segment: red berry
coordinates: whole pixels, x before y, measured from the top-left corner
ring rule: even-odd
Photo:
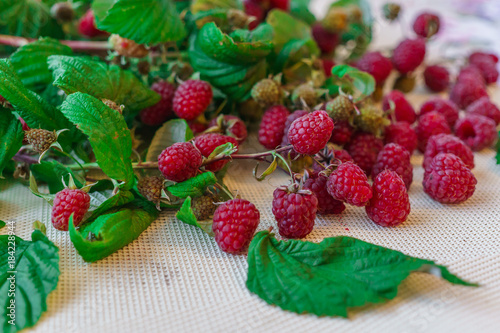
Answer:
[[[280,9],[284,11],[289,11],[290,7],[290,0],[269,0],[270,6],[271,9],[276,8],[276,9]]]
[[[407,100],[402,92],[397,90],[393,90],[388,94],[384,97],[383,104],[383,110],[387,111],[391,109],[391,105],[390,101],[394,102],[395,110],[394,108],[395,117],[397,121],[405,121],[411,124],[417,119],[416,114],[414,109],[410,103]]]
[[[500,122],[500,109],[487,97],[483,97],[470,104],[465,111],[469,114],[475,114],[485,116],[493,120],[497,126]]]
[[[383,56],[380,52],[368,52],[363,55],[357,62],[356,67],[362,71],[366,72],[372,75],[376,81],[377,85],[383,84],[391,72],[393,67],[391,61],[387,58]]]
[[[354,161],[366,174],[368,176],[371,174],[374,163],[375,164],[378,154],[383,147],[383,142],[372,134],[366,133],[359,133],[354,136],[351,142],[347,145],[346,149]]]
[[[408,123],[403,121],[404,122],[397,122],[390,125],[385,128],[385,137],[384,139],[386,144],[390,143],[394,143],[398,144],[408,150],[411,155],[417,147],[418,142],[416,133],[414,129]]]
[[[183,119],[192,120],[196,118],[204,112],[211,103],[213,95],[211,86],[207,82],[199,80],[187,80],[178,87],[175,93],[173,101],[173,109],[177,116]]]
[[[495,63],[498,63],[499,59],[497,55],[490,53],[477,51],[470,54],[469,58],[469,62],[472,63],[481,60],[485,57],[489,58],[489,59]]]
[[[455,136],[450,134],[439,134],[430,137],[427,144],[424,155],[423,166],[425,170],[431,163],[433,159],[437,154],[442,153],[449,153],[453,154],[462,159],[465,165],[470,169],[474,168],[474,157],[473,153],[469,147],[461,140]]]
[[[436,14],[426,12],[418,15],[414,22],[413,27],[414,32],[421,37],[427,38],[432,36],[438,33],[440,26],[440,21],[439,16],[435,15]]]
[[[317,210],[318,208],[318,200],[314,194],[308,191],[291,192],[285,188],[277,188],[273,194],[272,211],[277,221],[280,235],[287,238],[304,238],[313,230]]]
[[[408,73],[416,69],[423,61],[425,56],[426,50],[425,40],[421,38],[415,39],[407,39],[401,42],[395,49],[393,53],[392,61],[395,68],[397,70],[402,74]]]
[[[209,157],[212,152],[218,147],[222,145],[230,142],[238,149],[238,144],[235,138],[217,133],[207,133],[196,137],[194,143],[195,147],[199,150],[204,157]],[[229,161],[227,160],[222,160],[215,162],[211,163],[205,166],[205,169],[214,172],[221,170]]]
[[[342,201],[336,200],[328,193],[326,185],[328,180],[328,177],[321,173],[315,173],[308,178],[304,184],[304,189],[311,191],[315,195],[318,200],[318,213],[323,214],[340,214],[346,209],[345,205]]]
[[[454,126],[459,117],[459,110],[456,104],[449,100],[444,99],[438,97],[432,98],[426,101],[421,107],[420,112],[420,116],[430,112],[435,111],[441,114],[445,117],[448,124],[450,128]]]
[[[204,132],[209,127],[205,124],[200,122],[194,121],[188,121],[188,125],[191,130],[195,135]]]
[[[322,53],[328,54],[334,51],[336,47],[339,43],[339,35],[335,33],[332,33],[324,29],[322,25],[318,22],[312,26],[312,34],[318,46]]]
[[[497,69],[497,64],[488,57],[485,57],[485,58],[471,62],[471,65],[477,68],[480,72],[483,78],[487,84],[495,83],[498,79],[499,75],[499,73]]]
[[[73,222],[75,227],[81,223],[90,206],[90,198],[89,194],[79,189],[64,189],[57,193],[54,199],[51,218],[54,227],[59,230],[68,231],[69,219],[72,213],[73,215]]]
[[[335,65],[335,62],[331,59],[322,59],[322,64],[324,72],[326,77],[331,77],[332,73],[332,69]]]
[[[255,21],[252,21],[249,25],[249,29],[252,30],[256,28],[260,23],[264,21],[265,15],[266,15],[264,10],[259,4],[256,0],[244,0],[243,4],[244,6],[245,12],[247,15],[255,17]]]
[[[140,116],[142,122],[147,125],[153,126],[160,125],[173,116],[172,105],[174,95],[175,91],[175,86],[165,81],[159,81],[154,83],[151,87],[151,89],[159,94],[161,98],[159,102],[152,106],[141,111]]]
[[[330,142],[340,145],[343,145],[350,141],[351,138],[354,131],[353,127],[346,121],[340,121],[335,123],[331,138],[330,137]]]
[[[166,149],[159,155],[158,162],[159,169],[166,179],[177,182],[181,182],[193,177],[198,173],[198,168],[201,167],[202,161],[202,154],[194,147],[192,143],[186,142],[182,142],[180,143],[176,143]]]
[[[221,128],[223,132],[227,135],[235,138],[239,144],[245,141],[248,135],[247,129],[245,124],[239,117],[231,115],[224,115],[221,124]],[[211,127],[217,126],[217,118],[214,118],[209,124],[210,128]]]
[[[484,116],[472,114],[468,114],[463,118],[458,120],[455,126],[455,135],[463,141],[474,151],[479,151],[492,145],[497,141],[497,134],[495,122],[491,119]]]
[[[433,135],[442,134],[440,133],[450,134],[451,132],[445,117],[441,114],[435,111],[432,111],[421,116],[418,123],[416,128],[416,132],[418,139],[418,149],[423,153],[427,144],[429,138]]]
[[[477,67],[472,65],[468,65],[460,70],[456,80],[458,82],[464,82],[462,81],[468,82],[468,80],[471,80],[476,81],[482,85],[485,85],[486,83],[483,77],[481,72]]]
[[[455,84],[451,90],[450,94],[450,98],[459,108],[464,109],[475,101],[483,97],[488,96],[485,85],[478,81],[470,78],[466,79],[463,78]]]
[[[95,22],[94,14],[92,10],[88,10],[85,14],[80,20],[79,24],[78,29],[80,33],[81,34],[87,37],[91,38],[107,34],[107,33],[98,29],[97,28]]]
[[[215,239],[219,247],[225,252],[233,254],[239,254],[243,253],[247,250],[248,246],[251,241],[260,221],[260,214],[254,204],[246,200],[240,199],[232,199],[218,206],[214,213],[212,229],[215,235]]]
[[[287,117],[285,124],[284,133],[281,144],[282,146],[286,146],[290,144],[289,138],[288,135],[288,131],[292,123],[297,119],[308,114],[309,112],[305,110],[296,110]]]
[[[383,148],[378,155],[377,160],[373,168],[372,174],[372,178],[374,178],[378,175],[385,170],[390,170],[396,172],[400,176],[408,190],[413,180],[413,167],[410,160],[410,153],[403,147],[399,145],[394,143],[390,143]]]
[[[465,165],[461,159],[453,154],[445,153],[440,153],[434,157],[431,163],[424,173],[423,186],[424,190],[430,197],[439,202],[447,204],[457,204],[463,202],[473,195],[477,181],[469,168]]]
[[[367,176],[361,168],[352,162],[347,162],[339,165],[339,167],[330,174],[327,184],[327,191],[334,199],[342,201],[352,205],[361,207],[366,205],[372,197],[372,190],[368,182]]]
[[[267,109],[262,118],[259,129],[258,136],[259,141],[265,148],[270,149],[274,149],[281,144],[284,133],[287,118],[290,114],[287,108],[281,105],[276,105]]]
[[[442,66],[435,65],[433,66],[429,66],[425,68],[424,74],[424,78],[426,86],[433,92],[441,92],[445,90],[448,86],[450,81],[449,73],[447,69]]]
[[[326,112],[318,110],[297,119],[292,123],[288,132],[288,135],[290,142],[297,153],[308,155],[314,155],[324,148],[331,136],[334,126],[333,122]]]

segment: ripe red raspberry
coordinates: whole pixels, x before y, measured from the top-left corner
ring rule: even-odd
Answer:
[[[430,112],[435,111],[441,114],[445,117],[448,124],[450,128],[454,126],[459,117],[459,110],[456,104],[449,100],[444,99],[437,97],[427,100],[421,107],[419,116],[423,116],[422,115]]]
[[[469,55],[469,62],[472,63],[482,59],[486,56],[487,57],[492,61],[497,64],[499,60],[498,56],[492,53],[491,53],[476,51]]]
[[[482,85],[485,85],[486,83],[483,77],[481,72],[477,67],[472,65],[469,65],[461,69],[456,79],[457,82],[467,81],[470,80],[476,81]]]
[[[342,149],[336,149],[334,152],[334,158],[343,163],[346,162],[354,162],[352,158],[348,152],[346,150]]]
[[[266,14],[263,8],[259,5],[258,0],[244,0],[243,3],[245,11],[247,15],[255,17],[255,20],[250,23],[249,25],[249,29],[252,30],[256,28],[261,22],[263,22]]]
[[[367,214],[370,219],[377,224],[384,227],[394,227],[404,222],[407,218],[411,210],[410,205],[409,197],[403,181],[398,174],[393,171],[385,170],[377,175],[374,181],[372,190],[373,192],[373,196],[369,203],[365,208]]]
[[[354,131],[354,130],[350,124],[346,121],[341,121],[335,123],[331,138],[330,137],[330,142],[340,145],[343,145],[347,143],[351,138]]]
[[[297,119],[292,123],[288,132],[288,136],[291,144],[292,144],[295,151],[300,154],[310,155],[314,155],[324,148],[331,136],[334,126],[333,122],[325,111],[318,110]]]
[[[158,162],[159,169],[166,179],[177,182],[181,182],[193,177],[198,173],[198,168],[201,167],[202,161],[202,154],[189,142],[183,142],[179,143],[176,143],[166,149],[159,155]]]
[[[417,16],[414,22],[413,27],[414,32],[421,37],[428,38],[438,33],[440,26],[440,18],[435,14],[426,12]]]
[[[468,114],[463,118],[458,120],[455,126],[455,135],[463,141],[474,151],[479,151],[492,145],[497,141],[497,134],[495,122],[491,119],[484,116],[472,114]]]
[[[469,78],[467,79],[463,78],[455,84],[451,90],[449,98],[461,109],[465,109],[471,104],[482,97],[489,96],[483,83],[474,79]]]
[[[297,239],[306,237],[313,230],[317,210],[318,208],[318,200],[314,194],[308,191],[301,190],[297,192],[290,191],[286,188],[282,188],[280,187],[275,190],[273,194],[272,211],[276,219],[278,226],[280,235],[287,238],[297,238]]]
[[[90,196],[85,192],[79,189],[64,189],[57,193],[54,199],[51,218],[54,227],[59,230],[67,231],[71,214],[73,214],[73,222],[76,228],[81,223],[90,206]]]
[[[423,166],[425,170],[431,163],[433,159],[437,154],[442,153],[449,153],[453,154],[462,159],[465,165],[470,169],[474,169],[474,157],[473,153],[469,147],[461,140],[455,136],[450,134],[439,134],[430,137],[427,144],[424,155]]]
[[[260,221],[260,214],[254,204],[246,200],[240,199],[233,199],[224,203],[217,208],[214,213],[212,229],[215,235],[215,240],[220,248],[225,252],[233,254],[239,254],[243,253],[247,250],[248,246],[251,241]]]
[[[107,33],[98,29],[97,28],[95,22],[94,14],[92,10],[88,10],[85,14],[80,20],[78,28],[79,32],[84,36],[91,38],[99,36],[106,35]]]
[[[322,59],[322,64],[324,72],[326,77],[331,77],[332,73],[332,69],[335,65],[335,62],[331,59]]]
[[[418,140],[418,149],[423,153],[427,144],[429,138],[433,135],[442,134],[440,133],[450,134],[451,132],[445,117],[441,114],[435,111],[427,113],[420,117],[416,128],[416,132]]]
[[[178,117],[188,120],[193,120],[203,113],[211,103],[213,95],[211,86],[207,82],[199,80],[187,80],[180,85],[175,92],[173,103],[173,110]]]
[[[281,144],[282,146],[286,146],[290,144],[289,138],[288,135],[288,130],[289,130],[292,123],[297,119],[308,114],[309,112],[305,110],[296,110],[287,117],[285,124],[284,133]]]
[[[312,33],[313,37],[322,53],[328,54],[334,51],[336,47],[339,43],[339,34],[330,32],[324,29],[322,25],[318,22],[312,26]]]
[[[348,204],[361,207],[366,205],[372,197],[372,191],[366,175],[360,167],[350,161],[339,165],[339,167],[330,174],[327,184],[327,191],[334,199],[346,202]]]
[[[465,165],[461,159],[453,154],[445,153],[440,153],[434,157],[431,163],[424,173],[423,186],[424,190],[430,197],[439,202],[447,204],[457,204],[463,202],[473,195],[477,181],[470,169]]]
[[[378,154],[383,147],[383,142],[372,134],[366,133],[357,133],[348,145],[346,149],[354,161],[366,174],[368,176],[371,174],[374,163],[375,164]]]
[[[160,125],[173,116],[172,104],[175,91],[175,86],[165,81],[159,81],[154,83],[151,87],[151,89],[159,94],[161,98],[158,103],[141,111],[140,116],[142,122],[147,125],[153,126]]]
[[[470,104],[465,111],[469,114],[475,114],[485,116],[493,120],[497,126],[500,122],[500,109],[487,97],[483,97]]]
[[[397,70],[402,74],[405,74],[415,70],[423,61],[425,57],[426,49],[425,40],[422,38],[415,39],[407,39],[401,42],[395,49],[393,53],[392,61],[395,68]]]
[[[202,133],[209,128],[208,127],[206,124],[200,122],[194,121],[188,121],[188,125],[194,135]]]
[[[276,105],[267,109],[262,118],[259,129],[258,136],[259,141],[265,148],[270,149],[275,149],[281,143],[284,133],[287,118],[290,114],[287,108],[281,105]]]
[[[356,63],[356,67],[362,71],[366,72],[372,75],[375,80],[377,85],[382,85],[390,74],[393,67],[391,61],[387,58],[383,56],[380,52],[368,52],[363,55]]]
[[[385,128],[385,135],[384,140],[386,144],[390,143],[394,143],[398,144],[408,150],[412,155],[417,146],[418,141],[416,133],[414,129],[408,123],[403,121],[404,122],[397,122],[390,125]]]
[[[273,8],[280,9],[284,11],[289,11],[290,7],[290,0],[269,0],[270,8],[273,9]]]
[[[216,148],[222,145],[228,143],[232,143],[238,149],[238,144],[235,138],[217,133],[207,133],[196,137],[194,141],[194,145],[201,153],[204,157],[208,157]],[[222,160],[215,162],[211,163],[205,166],[205,169],[214,172],[221,170],[229,161],[227,160]]]
[[[345,204],[341,201],[335,199],[328,193],[326,185],[328,180],[328,177],[321,173],[314,173],[308,178],[304,184],[304,189],[311,191],[316,197],[318,201],[318,213],[323,214],[341,214],[346,208]]]
[[[397,90],[393,90],[388,94],[384,97],[383,104],[383,110],[387,111],[391,109],[391,105],[390,101],[394,102],[395,110],[394,110],[396,121],[405,121],[411,124],[417,119],[416,114],[414,109],[410,103],[407,100],[402,92]]]
[[[232,115],[224,115],[219,124],[218,118],[213,119],[209,124],[209,127],[219,126],[224,134],[233,137],[237,140],[238,144],[240,144],[245,141],[248,135],[247,129],[245,124],[239,117]]]
[[[488,57],[484,57],[481,59],[476,60],[473,62],[471,62],[471,65],[477,68],[480,72],[482,76],[486,83],[487,84],[495,83],[498,79],[499,75],[499,73],[497,69],[497,64]]]
[[[425,68],[424,74],[424,78],[426,86],[433,92],[441,92],[445,90],[448,86],[450,82],[449,72],[446,68],[442,66],[435,65],[433,66],[429,66]]]
[[[403,147],[399,145],[394,143],[390,143],[383,148],[378,155],[377,160],[373,168],[372,174],[372,178],[374,178],[378,175],[385,170],[390,170],[396,172],[400,176],[408,190],[413,180],[413,167],[410,160],[410,153]]]

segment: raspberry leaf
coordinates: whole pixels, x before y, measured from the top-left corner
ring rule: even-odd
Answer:
[[[309,7],[310,0],[291,0],[290,3],[290,14],[296,18],[301,20],[305,22],[309,25],[311,25],[315,23],[317,19],[316,19],[315,15],[310,12]]]
[[[196,217],[192,209],[191,205],[192,201],[191,197],[187,197],[182,205],[180,209],[176,214],[176,218],[177,218],[184,223],[197,227],[201,229],[205,232],[211,236],[213,236],[213,232],[211,227],[212,225],[212,220],[208,223],[199,222]]]
[[[36,324],[43,312],[47,311],[47,304],[46,300],[49,294],[56,288],[60,273],[58,248],[39,230],[34,230],[31,236],[31,241],[27,241],[15,236],[4,235],[0,236],[0,289],[3,294],[0,315],[0,327],[4,333],[13,333]],[[15,320],[8,315],[12,312],[8,307],[14,302],[15,311]],[[15,283],[15,292],[9,292],[11,283]],[[15,242],[15,250],[11,244]],[[10,259],[12,255],[14,260]]]
[[[375,80],[371,75],[356,68],[346,65],[337,65],[332,68],[332,77],[327,82],[327,88],[334,93],[338,93],[340,87],[345,92],[350,92],[355,93],[355,101],[359,101],[372,94],[375,89]]]
[[[71,175],[77,187],[81,188],[85,182],[85,180],[77,175],[69,168],[57,161],[43,161],[38,164],[33,164],[30,166],[30,170],[37,180],[41,181],[46,182],[49,188],[49,193],[54,194],[64,189],[63,178],[66,183],[70,182],[69,181],[69,175]]]
[[[162,125],[156,132],[150,144],[146,158],[146,162],[156,162],[158,159],[158,157],[165,148],[179,142],[186,142],[192,139],[194,135],[193,134],[187,123],[184,119],[175,119],[167,122]]]
[[[189,196],[194,197],[202,196],[205,192],[207,187],[216,183],[217,179],[213,172],[207,171],[187,180],[183,182],[177,183],[166,188],[173,195],[179,198],[183,199],[189,197]]]
[[[0,220],[0,229],[4,228],[6,225],[6,223],[4,221]]]
[[[91,199],[91,206],[89,210],[93,212],[89,217],[85,219],[84,224],[93,221],[110,209],[124,205],[133,201],[134,197],[133,193],[127,190],[122,190],[115,194],[110,197],[106,197],[106,195],[100,192],[90,193]],[[104,199],[104,201],[101,200]]]
[[[314,42],[311,45],[311,50],[312,54],[319,55],[319,50],[312,37],[310,26],[302,21],[281,10],[273,9],[269,13],[266,19],[266,22],[273,27],[274,33],[273,41],[274,45],[274,49],[276,53],[279,53],[287,43],[293,40],[303,40],[307,41],[310,40]]]
[[[297,240],[279,241],[268,231],[262,231],[256,234],[249,247],[247,288],[267,302],[296,313],[311,313],[321,316],[338,316],[347,317],[349,308],[364,306],[369,303],[382,303],[394,298],[397,294],[399,284],[413,272],[425,272],[439,276],[451,283],[467,286],[477,286],[459,278],[448,271],[446,267],[437,265],[432,261],[408,256],[400,252],[365,242],[354,238],[343,236],[326,238],[320,243],[315,243]]]
[[[3,178],[2,173],[5,168],[7,164],[12,158],[19,150],[21,148],[24,136],[21,123],[9,111],[4,109],[0,107],[0,178]]]

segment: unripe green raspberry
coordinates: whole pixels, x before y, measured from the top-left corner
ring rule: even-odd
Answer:
[[[311,107],[315,105],[317,101],[317,94],[315,90],[311,84],[305,83],[306,84],[302,84],[295,88],[292,95],[292,100],[295,104],[296,106],[301,107],[302,105],[302,99],[306,104],[307,106]]]
[[[379,108],[374,105],[366,105],[360,109],[360,115],[355,116],[354,122],[355,126],[361,131],[371,133],[377,136],[383,133],[384,129],[389,123],[388,119],[386,119],[384,112]]]
[[[215,211],[216,207],[211,196],[205,195],[206,196],[197,197],[193,199],[192,200],[191,207],[195,216],[196,216],[197,220],[204,220],[208,219],[212,216]]]
[[[145,177],[139,180],[137,186],[140,194],[144,196],[148,200],[152,202],[159,208],[160,204],[161,193],[164,185],[164,178],[157,176],[152,176],[148,177]]]
[[[267,107],[278,104],[282,96],[281,91],[280,85],[272,79],[263,79],[254,85],[252,89],[251,94],[252,98],[263,107]]]
[[[41,129],[31,129],[25,132],[25,139],[28,143],[32,145],[34,150],[40,154],[44,152],[49,149],[52,144],[57,141],[57,136],[55,131],[52,132],[47,130]]]
[[[330,117],[335,121],[333,122],[342,121],[350,121],[352,118],[354,110],[354,105],[352,101],[348,97],[340,95],[334,99],[330,101],[326,104],[326,111]]]

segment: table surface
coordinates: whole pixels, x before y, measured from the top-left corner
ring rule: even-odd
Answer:
[[[494,151],[488,150],[474,155],[476,166],[473,171],[479,182],[473,197],[461,205],[442,205],[430,199],[422,190],[422,155],[413,156],[414,181],[409,192],[412,210],[408,220],[398,228],[382,228],[370,222],[362,208],[350,207],[340,216],[317,217],[315,228],[306,240],[318,242],[327,237],[346,235],[401,251],[409,255],[436,260],[464,279],[480,283],[480,288],[454,286],[433,276],[422,274],[413,274],[401,284],[398,296],[385,304],[368,306],[350,312],[349,319],[297,315],[269,305],[247,291],[245,285],[247,265],[245,256],[228,255],[219,250],[213,239],[202,232],[175,219],[174,212],[165,212],[134,242],[110,256],[96,263],[85,263],[72,246],[68,233],[57,231],[50,224],[50,206],[30,193],[27,187],[5,180],[0,181],[0,220],[16,220],[16,235],[29,240],[34,219],[47,224],[47,235],[60,249],[60,277],[58,286],[48,299],[48,311],[30,332],[166,332],[206,331],[211,332],[237,331],[302,332],[306,330],[326,332],[448,332],[495,331],[500,325],[500,208],[500,167],[495,164]],[[287,178],[278,172],[259,184],[251,175],[252,163],[243,162],[232,166],[227,177],[227,185],[255,204],[261,213],[260,231],[276,225],[271,210],[272,192],[276,186],[287,183]],[[429,96],[420,88],[410,96],[416,108]],[[384,26],[376,26],[384,37],[376,41],[375,45],[384,45],[394,32]],[[491,96],[500,104],[500,93],[491,87]],[[252,151],[256,145],[246,144],[244,150]],[[491,25],[477,21],[482,28],[489,29]],[[449,33],[435,41],[445,40]],[[316,1],[315,6],[321,5],[323,1]]]

